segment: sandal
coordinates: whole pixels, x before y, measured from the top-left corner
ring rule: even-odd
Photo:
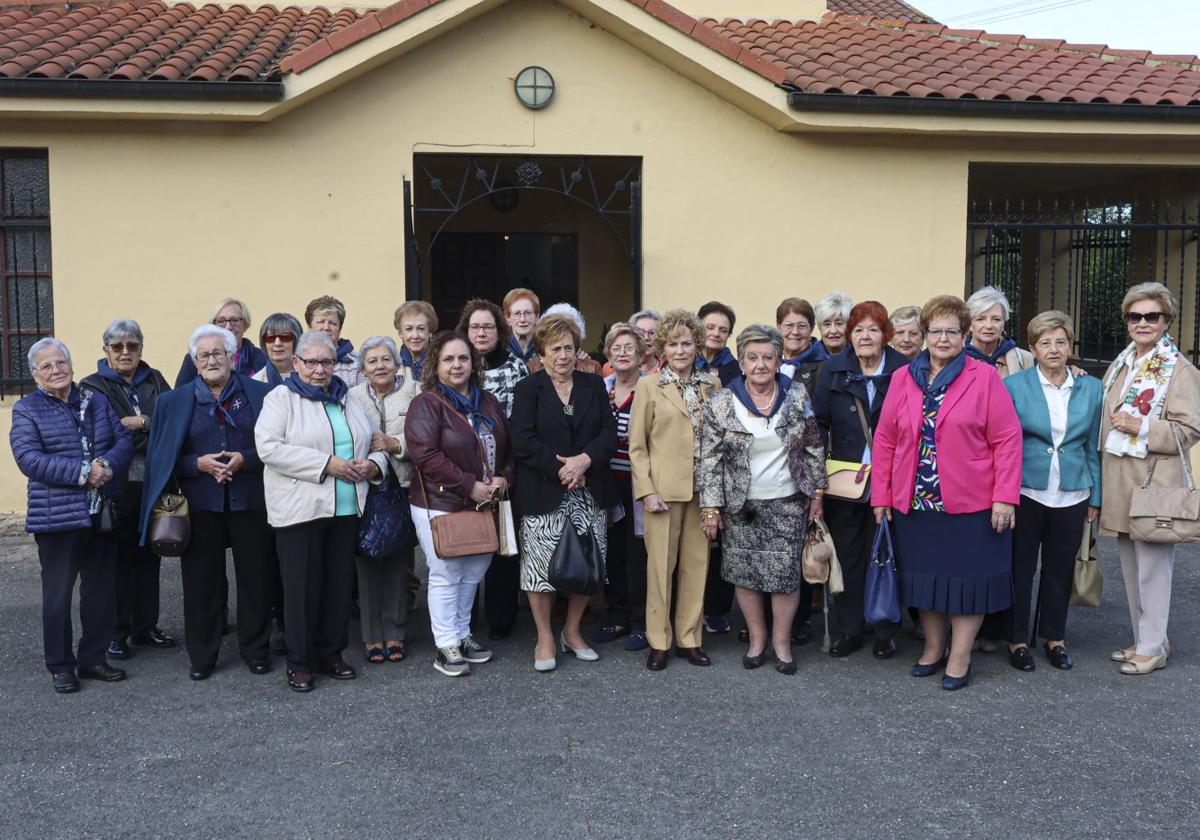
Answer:
[[[384,647],[379,646],[371,646],[364,649],[364,657],[366,661],[372,664],[381,664],[385,662],[387,658]]]
[[[406,650],[405,645],[402,641],[400,644],[386,647],[387,660],[396,663],[403,661],[406,657]]]

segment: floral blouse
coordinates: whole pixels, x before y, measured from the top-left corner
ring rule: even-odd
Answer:
[[[935,436],[937,416],[947,391],[944,387],[934,394],[926,394],[923,413],[915,487],[911,510],[919,511],[945,512],[940,489]]]
[[[701,439],[701,428],[703,417],[704,398],[701,389],[703,380],[694,374],[687,382],[682,381],[676,373],[667,366],[659,373],[660,383],[666,385],[673,384],[679,389],[693,429],[693,454],[694,486],[699,488],[700,443]]]

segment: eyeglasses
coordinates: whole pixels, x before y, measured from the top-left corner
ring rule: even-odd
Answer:
[[[1154,325],[1158,324],[1164,315],[1163,312],[1156,311],[1147,313],[1129,312],[1126,315],[1126,320],[1128,324],[1135,325],[1144,320],[1147,324]]]
[[[118,342],[107,345],[112,351],[119,354],[124,352],[135,353],[139,352],[143,346],[140,342]]]
[[[809,324],[805,321],[785,321],[779,325],[782,332],[789,332],[796,329],[802,330],[811,329]]]
[[[930,329],[927,333],[927,338],[935,340],[946,338],[952,339],[960,337],[963,334],[961,329],[954,328],[952,329]]]
[[[468,332],[477,332],[482,333],[495,332],[498,327],[494,324],[472,324],[468,326]]]
[[[537,317],[533,310],[511,310],[509,313],[509,317],[515,319],[531,319]]]
[[[62,360],[51,362],[47,362],[40,365],[35,368],[37,372],[43,375],[47,375],[54,371],[66,371],[71,369],[70,361]]]
[[[301,357],[297,357],[304,365],[307,370],[312,371],[317,369],[318,367],[327,370],[332,370],[336,363],[334,359],[324,358],[326,359],[306,359]]]
[[[616,356],[631,356],[636,354],[636,348],[632,345],[615,345],[610,348],[611,355]]]
[[[227,317],[223,318],[216,318],[213,322],[216,326],[228,327],[240,325],[245,320],[241,317]]]
[[[285,333],[275,334],[268,333],[263,336],[263,343],[270,344],[278,342],[288,343],[292,343],[295,341],[295,337],[294,333],[289,332]]]
[[[225,350],[215,350],[211,351],[203,352],[197,354],[196,359],[201,364],[205,364],[211,361],[222,359],[228,355]]]

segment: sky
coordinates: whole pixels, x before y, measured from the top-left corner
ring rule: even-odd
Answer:
[[[1061,38],[1070,42],[1106,44],[1111,47],[1125,49],[1147,49],[1164,54],[1200,54],[1200,0],[1023,0],[906,0],[912,5],[941,22],[957,28],[980,28],[994,33],[1021,34],[1036,38]]]

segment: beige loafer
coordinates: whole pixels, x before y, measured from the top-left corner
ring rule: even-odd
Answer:
[[[1128,662],[1136,653],[1136,646],[1130,646],[1123,649],[1112,651],[1110,654],[1110,660],[1118,662]]]
[[[1133,675],[1145,675],[1166,667],[1167,653],[1151,657],[1147,662],[1140,662],[1131,659],[1121,664],[1119,670],[1122,674]]]

